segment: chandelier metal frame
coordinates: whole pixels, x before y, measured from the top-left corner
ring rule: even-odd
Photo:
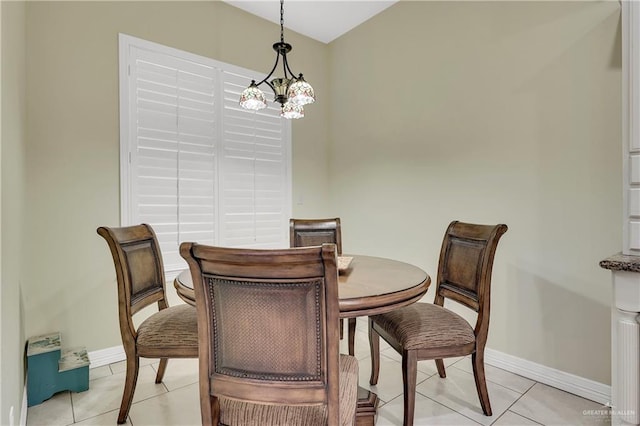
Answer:
[[[248,88],[241,94],[240,103],[243,108],[257,110],[267,107],[263,92],[259,88],[264,82],[270,87],[274,95],[274,101],[280,103],[282,108],[282,116],[286,118],[300,118],[304,116],[303,105],[315,102],[315,95],[312,87],[304,80],[302,72],[297,75],[291,69],[286,55],[292,50],[292,45],[284,41],[284,0],[280,0],[280,41],[273,44],[272,48],[276,53],[276,60],[270,72],[261,80],[257,83],[253,80]],[[269,81],[281,62],[284,77],[275,78]]]

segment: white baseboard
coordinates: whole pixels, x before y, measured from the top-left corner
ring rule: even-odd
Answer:
[[[95,368],[117,362],[124,361],[126,357],[123,346],[118,346],[90,352],[88,354],[90,361],[90,368]]]
[[[602,404],[610,403],[611,397],[611,386],[565,372],[524,359],[513,356],[490,348],[485,348],[485,363],[494,366],[530,379],[568,392]],[[126,357],[123,346],[116,346],[110,348],[89,352],[89,356],[91,364],[90,369],[126,360]]]
[[[487,348],[485,350],[485,362],[488,364],[539,382],[568,392],[599,403],[604,404],[610,403],[611,399],[611,386],[565,372],[530,361]]]

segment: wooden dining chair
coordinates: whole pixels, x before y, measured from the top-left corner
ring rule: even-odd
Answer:
[[[340,218],[320,219],[298,219],[292,218],[290,221],[290,247],[299,247],[316,246],[325,243],[336,243],[337,251],[338,256],[342,255],[342,244],[341,225]]]
[[[290,247],[300,247],[315,246],[324,243],[336,243],[338,256],[342,256],[342,246],[341,225],[340,218],[318,219],[298,219],[292,218],[290,221]],[[348,351],[349,355],[354,355],[356,318],[348,318]],[[342,318],[340,321],[340,339],[342,339],[344,326]]]
[[[160,359],[155,383],[161,383],[167,366],[168,358],[198,358],[197,310],[191,305],[168,306],[166,295],[163,264],[159,245],[153,229],[147,224],[117,228],[99,227],[97,231],[108,243],[115,266],[118,290],[118,304],[120,331],[126,356],[126,373],[124,390],[117,423],[125,423],[133,398],[137,381],[140,357]],[[151,314],[136,327],[134,323],[134,315],[146,307],[157,302],[158,311]]]
[[[413,426],[417,370],[417,361],[435,359],[440,378],[446,378],[443,358],[471,355],[475,382],[482,409],[485,415],[491,416],[492,412],[484,372],[484,350],[488,333],[490,305],[490,294],[492,267],[498,242],[508,228],[503,224],[493,226],[464,223],[455,221],[450,224],[443,239],[439,262],[436,292],[434,303],[417,303],[383,314],[369,317],[369,332],[372,362],[370,384],[375,385],[378,380],[380,363],[379,342],[380,336],[402,355],[404,395],[404,426]],[[478,313],[475,328],[459,315],[443,307],[445,298],[451,299]]]
[[[255,426],[284,425],[316,425],[343,426],[356,424],[358,364],[355,357],[339,354],[339,319],[336,247],[333,243],[317,247],[269,250],[221,248],[183,242],[179,252],[188,261],[194,286],[200,340],[199,367],[200,402],[203,425],[232,425]]]

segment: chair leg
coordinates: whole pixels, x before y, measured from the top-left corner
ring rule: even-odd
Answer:
[[[156,385],[162,382],[166,369],[168,361],[168,359],[166,358],[161,358],[160,360],[158,369],[155,381]]]
[[[441,378],[446,378],[446,373],[444,364],[443,359],[436,359],[435,361],[438,373]]]
[[[472,354],[472,363],[475,382],[481,406],[485,415],[488,416],[492,416],[492,412],[486,383],[484,367],[484,356],[483,352],[477,353],[477,352]]]
[[[370,317],[368,320],[369,327],[368,325],[369,342],[371,355],[371,368],[370,385],[376,385],[378,381],[379,376],[380,360],[380,337],[378,333],[373,329],[373,321]]]
[[[139,360],[138,356],[128,356],[126,362],[126,374],[124,390],[117,422],[119,424],[125,423],[130,409],[137,381],[139,366]]]
[[[201,419],[202,425],[208,425],[217,426],[222,424],[220,417],[221,415],[219,403],[219,399],[211,395],[204,395],[200,395],[201,411]]]
[[[339,336],[340,334],[340,340],[342,340],[344,336],[344,323],[343,319],[340,319],[340,331]]]
[[[402,356],[403,386],[404,398],[404,417],[403,426],[413,426],[415,406],[415,398],[417,379],[417,355],[415,351],[409,350],[405,350]]]
[[[348,349],[349,355],[354,356],[355,348],[355,338],[356,322],[356,318],[349,318],[348,321]]]

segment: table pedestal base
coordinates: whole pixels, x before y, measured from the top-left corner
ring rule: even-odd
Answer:
[[[376,394],[368,390],[358,386],[358,399],[356,413],[356,426],[375,426],[378,402],[378,398]]]

